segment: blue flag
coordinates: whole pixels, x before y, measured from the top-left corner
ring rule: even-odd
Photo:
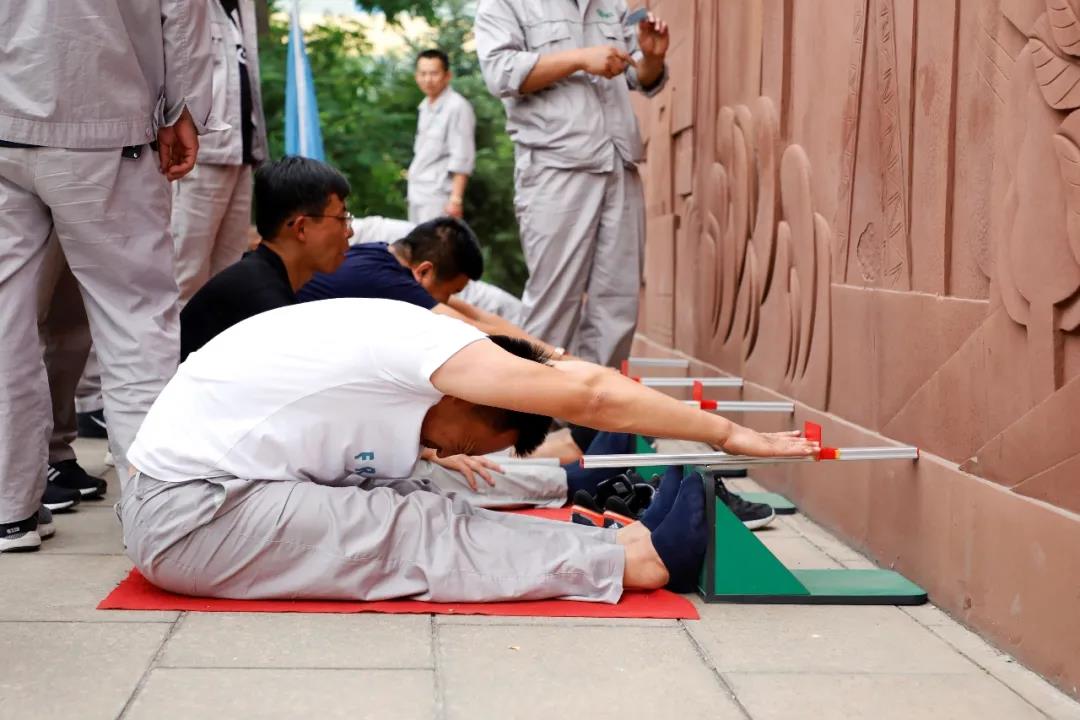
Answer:
[[[299,22],[299,7],[298,0],[293,1],[288,47],[286,90],[285,141],[287,155],[296,155],[321,160],[325,157],[312,75]]]

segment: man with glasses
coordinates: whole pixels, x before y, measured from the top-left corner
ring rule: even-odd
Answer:
[[[317,272],[332,273],[342,264],[349,246],[352,218],[346,210],[345,201],[350,192],[349,182],[337,171],[321,161],[299,157],[287,158],[261,166],[255,175],[256,227],[263,241],[256,249],[214,277],[195,294],[181,313],[181,361],[226,329],[248,318],[263,312],[295,303],[297,290],[309,281]]]

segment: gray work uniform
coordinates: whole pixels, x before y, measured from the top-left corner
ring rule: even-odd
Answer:
[[[120,509],[126,553],[146,578],[163,589],[189,595],[244,599],[295,599],[306,598],[372,601],[404,597],[440,602],[479,602],[565,598],[614,603],[621,597],[625,555],[612,530],[480,509],[427,483],[414,480],[359,480],[361,486],[337,486],[300,481],[258,481],[226,478],[164,483],[140,473],[128,484]]]
[[[475,116],[471,104],[449,85],[433,104],[426,98],[419,104],[417,130],[414,142],[414,156],[408,170],[407,196],[410,222],[419,223],[445,215],[445,208],[451,196],[453,174],[471,175],[475,162]]]
[[[173,184],[172,234],[175,248],[176,276],[182,306],[211,277],[239,260],[248,247],[248,230],[251,224],[252,188],[252,167],[268,158],[266,132],[262,106],[254,0],[239,0],[239,18],[229,18],[219,0],[208,0],[213,61],[213,116],[229,126],[201,137],[198,162],[193,171]],[[242,132],[240,64],[237,57],[242,53],[249,81],[252,129],[249,163],[244,161]]]
[[[104,400],[112,450],[123,478],[125,453],[150,405],[175,369],[179,350],[177,296],[169,231],[169,192],[155,155],[147,146],[162,126],[174,124],[186,107],[199,131],[206,131],[211,107],[209,38],[205,3],[186,0],[66,0],[62,2],[7,2],[0,4],[0,138],[8,146],[0,147],[0,430],[0,522],[19,522],[36,513],[43,494],[52,416],[48,383],[39,344],[37,303],[26,299],[38,297],[50,233],[54,231],[80,290],[103,371]]]
[[[537,92],[522,94],[519,89],[543,54],[603,45],[619,47],[640,59],[636,27],[625,28],[626,4],[620,0],[479,0],[474,31],[482,71],[489,90],[503,100],[507,115],[507,131],[515,145],[515,205],[529,278],[524,291],[524,329],[550,343],[568,347],[577,355],[600,364],[615,365],[627,356],[636,324],[644,245],[644,199],[636,164],[642,160],[643,150],[637,122],[630,105],[629,89],[641,90],[635,67],[631,65],[622,77],[607,79],[578,72]],[[667,70],[646,94],[658,92],[666,80]]]

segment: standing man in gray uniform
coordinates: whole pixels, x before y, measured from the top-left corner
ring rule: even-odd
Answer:
[[[176,253],[176,276],[182,306],[211,277],[239,260],[248,247],[248,229],[251,225],[252,169],[267,159],[267,142],[261,96],[254,0],[211,0],[207,3],[211,20],[210,31],[213,56],[213,116],[230,126],[200,138],[199,162],[190,174],[173,185],[172,235]]]
[[[111,444],[121,478],[126,476],[125,452],[152,403],[176,368],[179,349],[177,298],[169,224],[169,183],[190,171],[196,160],[199,133],[205,131],[211,107],[211,61],[205,3],[182,0],[66,0],[62,2],[7,2],[0,4],[0,222],[0,440],[0,551],[36,549],[41,543],[36,523],[45,485],[52,416],[49,390],[38,337],[36,303],[50,231],[54,231],[80,288],[95,346],[102,362],[105,408]]]
[[[446,215],[462,219],[465,189],[475,164],[475,115],[470,103],[450,87],[452,75],[447,54],[438,48],[421,52],[416,63],[416,82],[426,96],[418,107],[418,124],[414,144],[414,157],[408,169],[407,194],[410,221],[417,224]]]
[[[580,358],[612,366],[628,356],[637,317],[644,244],[644,198],[636,165],[644,157],[640,133],[630,103],[629,90],[639,90],[650,96],[660,90],[666,80],[665,57],[669,43],[667,25],[648,13],[636,24],[622,0],[560,0],[538,3],[528,0],[479,0],[474,31],[482,71],[489,90],[505,102],[508,132],[516,147],[515,204],[525,258],[530,274],[524,293],[524,327],[530,334],[568,348]]]

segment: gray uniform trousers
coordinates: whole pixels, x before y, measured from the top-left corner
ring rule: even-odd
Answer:
[[[379,600],[404,597],[441,602],[472,602],[563,597],[612,603],[621,598],[625,553],[615,541],[615,531],[478,509],[451,494],[442,494],[421,482],[403,480],[390,482],[368,481],[367,487],[326,485],[297,481],[252,481],[229,478],[166,483],[138,473],[128,484],[119,509],[127,555],[149,581],[167,590],[188,595],[243,599],[304,599]]]
[[[48,384],[38,334],[37,299],[50,231],[54,230],[80,288],[95,344],[102,361],[105,408],[112,450],[123,478],[125,452],[155,398],[175,370],[179,352],[177,297],[168,227],[170,202],[166,181],[157,169],[156,154],[146,151],[137,159],[122,159],[119,149],[87,150],[0,148],[0,338],[0,504],[0,522],[20,522],[38,511],[44,487],[52,414]]]
[[[615,366],[628,357],[636,325],[643,264],[645,227],[643,190],[637,170],[620,164],[613,172],[594,173],[535,165],[528,150],[518,152],[515,176],[515,204],[524,254],[529,273],[522,300],[524,304],[523,329],[553,345],[566,347],[579,357],[602,365]]]
[[[187,176],[173,183],[173,199],[171,227],[175,253],[175,271],[182,306],[214,275],[238,261],[248,246],[248,230],[251,223],[252,189],[252,170],[250,165],[222,165],[199,163]]]
[[[48,462],[55,463],[76,458],[72,444],[77,437],[76,393],[91,347],[90,330],[78,284],[68,266],[57,238],[54,233],[50,238],[46,252],[38,298],[39,328],[52,405],[53,428],[49,443]]]
[[[445,207],[449,199],[449,194],[446,197],[434,198],[422,203],[408,202],[408,220],[414,224],[418,224],[432,220],[446,215]]]
[[[409,480],[418,481],[429,481],[433,487],[444,493],[452,493],[474,506],[482,508],[549,507],[561,507],[567,502],[567,483],[565,470],[558,465],[529,464],[521,462],[504,462],[504,458],[490,456],[491,460],[502,464],[503,472],[489,470],[494,483],[492,487],[480,477],[476,475],[477,489],[473,490],[462,473],[447,469],[428,461],[418,461]]]

